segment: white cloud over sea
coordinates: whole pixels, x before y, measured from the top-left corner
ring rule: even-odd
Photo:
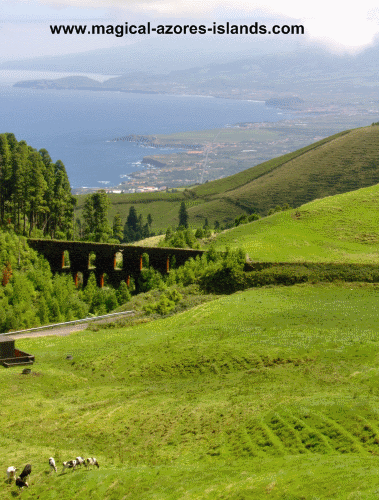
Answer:
[[[108,24],[121,24],[127,20],[131,23],[149,20],[157,21],[163,19],[182,24],[188,22],[197,24],[215,21],[223,22],[236,20],[240,21],[265,23],[268,19],[279,24],[302,24],[305,28],[305,35],[302,39],[308,44],[316,44],[321,45],[333,51],[356,52],[374,43],[379,31],[379,9],[375,0],[362,0],[349,5],[323,0],[310,3],[297,0],[258,0],[254,1],[246,0],[119,0],[0,0],[0,14],[3,21],[0,31],[0,43],[9,42],[9,54],[13,57],[17,56],[18,47],[28,47],[28,58],[33,54],[78,52],[93,48],[114,46],[121,43],[119,39],[82,37],[77,36],[53,38],[49,33],[47,23],[79,23],[102,22]],[[128,41],[123,38],[123,45]],[[49,48],[47,40],[52,44]]]

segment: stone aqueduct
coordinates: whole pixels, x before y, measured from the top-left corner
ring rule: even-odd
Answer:
[[[82,273],[84,287],[87,282],[91,272],[95,273],[97,283],[101,288],[104,283],[104,273],[112,285],[118,287],[122,280],[129,283],[130,277],[137,278],[142,269],[142,256],[145,252],[149,257],[149,265],[163,274],[168,273],[174,256],[176,265],[182,265],[188,260],[204,253],[200,250],[169,248],[153,248],[120,244],[113,244],[52,240],[27,239],[29,246],[44,256],[50,264],[53,273],[71,273],[76,285],[78,284],[78,274]],[[122,253],[122,268],[116,268],[116,253]],[[95,267],[90,267],[89,258],[91,254],[95,254]],[[70,265],[65,265],[64,252],[68,252]]]

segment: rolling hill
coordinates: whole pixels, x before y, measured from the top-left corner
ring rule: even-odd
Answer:
[[[294,208],[313,200],[343,193],[374,185],[379,183],[379,156],[378,152],[379,134],[379,126],[370,126],[342,132],[324,139],[299,150],[271,160],[237,174],[176,193],[130,194],[110,195],[112,206],[110,212],[111,219],[119,211],[124,222],[131,205],[135,205],[138,212],[146,217],[148,213],[152,213],[154,220],[153,229],[163,231],[169,226],[176,226],[178,222],[178,215],[180,203],[185,200],[191,223],[194,227],[202,225],[206,216],[212,225],[217,219],[221,224],[229,223],[242,214],[256,212],[265,216],[270,209],[287,203]],[[80,216],[84,198],[82,194],[78,199],[77,215]]]
[[[379,263],[379,253],[378,249],[379,237],[378,215],[379,209],[379,184],[369,187],[312,201],[297,208],[276,213],[263,219],[239,226],[220,233],[214,241],[217,248],[221,249],[237,247],[244,249],[252,260],[275,262],[334,262]]]
[[[275,500],[376,498],[379,485],[379,454],[377,285],[329,284],[254,289],[218,299],[176,316],[117,330],[84,331],[65,337],[46,337],[17,340],[17,346],[37,356],[31,375],[22,375],[18,369],[0,369],[2,410],[0,414],[1,434],[1,464],[4,474],[0,489],[0,500],[13,497],[70,500],[86,498],[97,500],[143,499],[196,500],[248,500],[270,498]],[[26,463],[33,464],[28,488],[17,494],[17,487],[4,481],[7,466],[23,467]],[[77,456],[96,456],[100,470],[62,471],[62,462]],[[49,472],[48,458],[54,456],[58,467],[58,474]]]
[[[258,166],[227,178],[200,186],[193,190],[196,196],[205,197],[209,200],[225,199],[230,203],[244,208],[248,211],[255,211],[264,215],[272,207],[288,203],[295,208],[314,199],[350,191],[379,183],[379,156],[377,148],[379,141],[379,126],[370,126],[340,133],[289,154],[264,163]]]

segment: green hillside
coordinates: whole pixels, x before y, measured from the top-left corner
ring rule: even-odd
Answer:
[[[203,196],[216,195],[229,192],[247,185],[251,182],[286,164],[292,160],[301,156],[308,152],[318,148],[323,145],[327,144],[336,139],[349,133],[349,131],[344,131],[300,149],[293,152],[268,161],[254,167],[225,178],[207,183],[197,187],[194,190],[197,196]]]
[[[91,498],[95,500],[146,499],[275,499],[375,499],[379,486],[378,338],[377,285],[336,286],[331,284],[256,289],[224,297],[173,317],[118,330],[86,331],[63,337],[52,337],[18,340],[16,346],[37,357],[30,376],[21,375],[21,369],[0,369],[1,399],[1,465],[4,475],[0,488],[0,500],[13,497],[69,500]],[[27,463],[33,464],[29,488],[17,493],[15,485],[6,484],[5,469],[11,465],[22,467]],[[100,464],[100,470],[79,470],[62,472],[61,462],[79,456],[95,456]],[[49,473],[48,459],[55,456],[59,474]]]
[[[297,207],[311,200],[350,191],[379,183],[379,157],[378,153],[379,133],[379,127],[371,126],[341,133],[291,154],[276,159],[249,170],[245,172],[245,180],[236,186],[236,175],[229,178],[233,182],[228,189],[225,178],[223,186],[219,185],[220,194],[209,192],[212,198],[224,198],[240,207],[263,214],[268,212],[269,208],[288,203],[293,207]],[[248,172],[258,173],[260,168],[263,172],[250,181],[247,177]],[[194,190],[200,194],[207,188],[202,186]]]
[[[379,126],[371,126],[342,132],[301,149],[228,177],[176,193],[166,193],[110,195],[112,206],[110,218],[118,211],[125,221],[131,205],[135,205],[138,212],[146,217],[148,213],[153,214],[154,222],[153,230],[163,231],[169,226],[176,226],[178,222],[178,214],[180,203],[185,200],[190,217],[190,223],[194,226],[202,225],[206,216],[212,225],[216,220],[221,224],[229,223],[242,214],[255,212],[266,215],[270,208],[287,204],[296,207],[315,199],[351,191],[379,183],[379,157],[378,153],[379,135]],[[79,195],[77,213],[80,217],[84,197]]]
[[[227,246],[243,248],[252,260],[283,262],[346,262],[379,263],[379,253],[378,249],[379,237],[378,215],[379,211],[379,184],[355,191],[325,198],[308,203],[298,208],[277,213],[257,221],[239,226],[219,234],[215,241],[216,247],[223,249]]]

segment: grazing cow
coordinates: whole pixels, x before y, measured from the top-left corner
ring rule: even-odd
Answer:
[[[23,481],[30,475],[32,467],[31,464],[27,464],[24,468],[19,477]]]
[[[88,467],[92,465],[93,466],[97,466],[98,469],[99,467],[99,465],[97,459],[92,457],[93,458],[87,458],[86,462],[86,466]]]
[[[52,470],[55,470],[53,471],[57,472],[57,469],[54,458],[52,457],[50,457],[49,460],[49,464]]]
[[[85,465],[85,460],[81,457],[76,457],[77,466],[78,466],[81,465],[79,466]]]
[[[17,479],[16,477],[16,486],[18,486],[21,490],[24,487],[29,487],[28,483],[22,479],[20,478],[22,477],[18,477]]]
[[[7,468],[7,477],[9,482],[11,482],[14,478],[15,480],[17,468],[13,467],[15,466],[11,466]]]
[[[74,471],[77,464],[76,460],[71,460],[69,461],[63,462],[63,468],[62,472],[67,468],[72,468]]]

